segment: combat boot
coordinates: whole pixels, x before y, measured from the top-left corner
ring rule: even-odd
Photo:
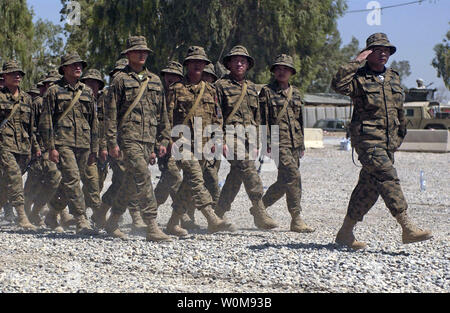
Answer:
[[[188,230],[197,230],[201,228],[200,225],[196,224],[195,221],[190,218],[188,214],[184,214],[180,216],[181,223],[181,227]]]
[[[113,237],[123,239],[121,240],[125,240],[127,239],[127,235],[120,230],[118,225],[120,220],[121,214],[116,214],[112,212],[111,213],[108,219],[105,224],[105,229],[108,234]]]
[[[16,207],[16,211],[18,216],[17,223],[17,225],[25,229],[26,230],[36,231],[37,228],[29,222],[29,221],[25,212],[24,206],[23,205],[19,205]]]
[[[144,222],[142,218],[141,214],[139,210],[129,210],[129,212],[131,216],[132,219],[131,232],[136,233],[142,233],[146,231],[147,226]]]
[[[172,239],[163,232],[161,230],[158,225],[155,218],[148,220],[147,232],[146,239],[148,241],[157,241],[155,242],[164,241],[171,241]]]
[[[166,233],[172,235],[174,235],[179,237],[183,237],[188,235],[188,232],[179,225],[180,220],[180,216],[174,209],[170,218],[167,224],[166,229]]]
[[[261,199],[260,201],[256,201],[250,210],[250,213],[253,215],[254,219],[255,226],[259,229],[269,230],[270,229],[277,228],[278,224],[268,215],[266,210]]]
[[[67,208],[63,209],[65,210],[60,211],[59,215],[60,217],[60,223],[63,228],[68,229],[70,226],[78,224],[75,218],[70,214]]]
[[[13,207],[12,206],[10,203],[8,203],[3,206],[4,211],[4,219],[9,222],[14,222],[16,218]]]
[[[64,231],[64,229],[59,225],[58,220],[58,213],[54,208],[50,207],[49,206],[49,210],[44,220],[44,222],[48,228],[49,228],[57,232],[58,233],[63,233]]]
[[[355,226],[357,222],[349,217],[350,216],[346,215],[342,226],[338,232],[336,237],[335,242],[342,245],[345,245],[355,250],[362,249],[366,248],[368,246],[366,244],[362,242],[356,241],[355,237],[353,233],[353,229]]]
[[[40,213],[42,206],[38,205],[35,204],[30,214],[29,219],[31,223],[39,227],[44,227],[45,225],[44,220],[41,218]]]
[[[405,244],[423,241],[430,239],[433,237],[430,231],[426,230],[422,230],[415,225],[413,223],[409,218],[407,214],[406,210],[395,216],[397,222],[401,225],[402,229],[402,242]]]
[[[292,218],[290,226],[290,230],[294,232],[303,233],[311,233],[315,231],[315,229],[307,225],[302,219],[300,215],[300,212],[292,212],[291,215]]]
[[[83,213],[82,215],[75,216],[76,224],[76,234],[81,235],[89,236],[93,236],[98,234],[91,226],[89,221]]]
[[[233,231],[234,227],[231,223],[220,218],[216,215],[214,211],[210,205],[207,206],[201,209],[202,214],[204,215],[207,220],[208,224],[208,233],[213,233],[221,231]]]
[[[92,222],[94,223],[94,227],[101,229],[105,227],[106,221],[106,217],[107,213],[110,208],[110,206],[106,204],[102,203],[100,208],[94,211],[91,217]]]

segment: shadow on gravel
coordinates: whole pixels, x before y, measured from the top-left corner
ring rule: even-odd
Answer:
[[[410,253],[403,251],[393,252],[395,251],[376,250],[372,250],[368,249],[355,251],[355,250],[339,245],[335,243],[324,244],[308,243],[284,244],[276,244],[264,243],[266,244],[247,246],[251,250],[263,250],[269,248],[273,248],[277,249],[286,248],[298,250],[298,249],[313,250],[319,250],[323,249],[331,251],[335,250],[340,252],[357,253],[362,253],[381,254],[393,256],[409,256]]]
[[[33,235],[37,238],[65,239],[96,239],[111,240],[115,239],[111,237],[104,233],[100,233],[97,235],[92,236],[80,235],[76,234],[73,230],[67,230],[63,233],[58,233],[48,229],[39,229],[36,231],[31,231],[20,229],[1,229],[1,232],[12,234],[17,234],[22,235],[26,234]]]
[[[299,249],[311,249],[318,250],[323,249],[330,250],[334,250],[339,246],[335,244],[325,244],[307,243],[285,244],[276,244],[264,243],[266,244],[249,246],[247,247],[251,250],[263,250],[269,248],[282,249],[280,248]]]

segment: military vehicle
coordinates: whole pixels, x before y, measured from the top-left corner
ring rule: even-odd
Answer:
[[[434,93],[437,89],[415,88],[411,88],[406,93],[404,108],[407,121],[407,128],[412,129],[450,129],[450,106],[445,106],[434,100]]]

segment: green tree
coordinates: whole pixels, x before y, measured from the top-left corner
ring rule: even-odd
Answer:
[[[90,55],[90,39],[87,33],[95,28],[92,17],[93,15],[94,4],[104,2],[101,0],[76,0],[80,5],[80,10],[81,16],[79,25],[72,25],[66,22],[63,31],[67,39],[66,45],[63,50],[70,51],[77,51],[81,57],[87,59]],[[60,22],[66,21],[68,15],[72,12],[70,4],[73,0],[60,0],[63,6],[60,12],[61,16]]]
[[[28,8],[25,0],[2,0],[0,3],[0,55],[2,63],[12,59],[18,60],[26,74],[23,82],[22,87],[26,89],[30,87],[36,75],[32,57],[33,46],[34,28],[32,20],[32,13]]]
[[[255,67],[249,73],[249,78],[259,83],[266,83],[270,78],[269,66],[278,53],[292,54],[299,72],[294,78],[294,83],[304,91],[320,69],[317,63],[327,38],[336,27],[336,20],[346,9],[345,0],[207,0],[203,1],[193,0],[176,1],[172,0],[117,0],[113,1],[99,0],[81,0],[81,26],[65,26],[68,37],[68,44],[77,49],[80,54],[87,58],[89,64],[105,73],[109,71],[122,50],[129,35],[142,35],[146,37],[148,44],[153,51],[148,61],[148,67],[156,73],[171,59],[182,61],[189,45],[199,45],[204,46],[211,60],[215,61],[220,60],[235,44],[245,45],[256,61]],[[68,11],[62,10],[62,19],[66,16]],[[68,0],[61,0],[66,7]]]
[[[399,61],[395,61],[395,60],[391,63],[390,67],[398,72],[400,77],[400,84],[401,82],[403,88],[406,89],[408,89],[402,83],[405,78],[411,75],[410,69],[410,65],[409,61],[405,60]]]
[[[34,23],[34,36],[33,45],[34,47],[32,55],[36,74],[42,76],[50,70],[55,69],[59,66],[60,57],[63,52],[64,44],[62,34],[63,30],[61,26],[53,24],[53,23],[39,19]]]
[[[450,90],[450,48],[449,44],[450,38],[450,31],[448,31],[445,38],[443,39],[443,43],[437,44],[434,48],[436,55],[432,61],[432,65],[437,71],[437,76],[442,78],[446,87]]]
[[[47,71],[54,68],[63,46],[63,40],[61,36],[62,28],[49,22],[39,19],[33,25],[33,10],[28,8],[25,0],[0,0],[0,30],[0,57],[1,63],[13,59],[17,60],[21,65],[26,75],[21,86],[26,90],[30,89]]]

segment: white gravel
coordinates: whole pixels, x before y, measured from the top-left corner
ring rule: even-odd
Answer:
[[[0,292],[283,292],[449,292],[450,266],[449,232],[450,202],[450,154],[396,152],[396,166],[409,206],[409,214],[419,226],[432,230],[434,238],[426,242],[407,245],[401,244],[401,229],[380,199],[354,231],[358,239],[369,244],[367,249],[355,252],[335,246],[334,238],[343,220],[351,192],[357,181],[359,169],[352,164],[351,152],[339,150],[339,146],[326,144],[325,149],[308,150],[301,164],[303,191],[302,203],[304,219],[317,230],[312,234],[289,233],[290,218],[284,198],[269,209],[269,213],[281,224],[280,228],[273,231],[258,231],[248,210],[250,203],[243,187],[227,216],[239,229],[233,233],[206,234],[206,220],[197,212],[197,220],[204,228],[186,238],[166,243],[150,243],[142,236],[130,235],[129,241],[113,240],[104,234],[91,238],[77,236],[73,229],[62,235],[43,229],[36,234],[24,232],[0,219]],[[170,200],[159,209],[158,223],[164,227],[171,213]],[[276,179],[276,172],[262,171],[262,179],[266,188]],[[421,193],[419,189],[419,171],[424,170],[428,189]],[[131,220],[127,212],[122,229],[129,233]],[[222,181],[226,177],[228,166],[224,161],[220,174]],[[153,176],[156,184],[157,167],[152,166]]]

